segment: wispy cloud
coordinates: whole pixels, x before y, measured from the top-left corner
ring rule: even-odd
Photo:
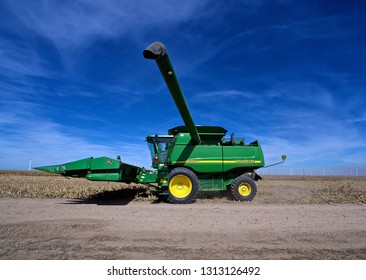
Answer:
[[[20,42],[18,40],[14,40],[7,38],[0,37],[0,43],[1,47],[0,52],[1,63],[0,67],[1,71],[1,75],[11,78],[17,79],[21,76],[27,77],[28,76],[48,76],[52,75],[47,67],[47,63],[37,52],[34,48],[32,44]]]
[[[13,1],[4,1],[12,14],[20,22],[27,28],[51,40],[59,49],[72,48],[83,48],[88,46],[93,41],[105,37],[120,37],[127,33],[141,33],[144,29],[155,27],[161,23],[170,24],[186,20],[205,7],[205,1],[177,1],[161,2],[157,5],[155,1],[144,0],[137,3],[129,1],[103,0],[89,1],[80,0],[78,1],[55,1],[39,0],[37,1],[24,1],[21,6]]]
[[[257,97],[251,92],[242,91],[236,90],[224,90],[220,91],[216,91],[199,93],[194,95],[192,99],[192,100],[196,102],[200,102],[203,100],[215,100],[219,99],[238,98],[242,98],[251,99]]]

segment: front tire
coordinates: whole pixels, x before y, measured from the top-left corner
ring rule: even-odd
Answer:
[[[181,167],[174,168],[169,174],[168,199],[167,197],[168,202],[175,204],[184,204],[191,203],[197,196],[199,189],[199,182],[197,177],[195,173],[189,169]]]
[[[245,175],[241,175],[234,180],[230,187],[230,192],[234,200],[241,201],[252,201],[255,196],[257,192],[257,189],[255,181]]]

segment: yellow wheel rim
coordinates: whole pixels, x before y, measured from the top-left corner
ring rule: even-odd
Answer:
[[[192,189],[192,183],[188,176],[182,175],[175,175],[170,181],[169,186],[169,190],[172,195],[177,198],[184,198],[188,196],[191,193]]]
[[[238,190],[239,194],[242,196],[248,196],[251,192],[251,188],[250,184],[246,183],[243,183],[239,185]]]

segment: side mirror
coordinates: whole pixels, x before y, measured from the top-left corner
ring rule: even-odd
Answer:
[[[287,157],[284,153],[282,156],[282,160],[285,161]]]

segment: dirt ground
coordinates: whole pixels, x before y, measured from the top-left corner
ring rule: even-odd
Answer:
[[[366,179],[334,178],[278,178],[266,179],[258,183],[258,193],[253,202],[235,202],[216,194],[200,196],[195,203],[184,205],[172,205],[152,199],[134,199],[131,195],[123,196],[123,192],[117,191],[115,196],[109,195],[92,196],[84,198],[52,198],[46,199],[3,196],[0,199],[0,259],[366,259],[366,205],[364,201],[366,192]],[[0,188],[7,189],[3,183]]]

